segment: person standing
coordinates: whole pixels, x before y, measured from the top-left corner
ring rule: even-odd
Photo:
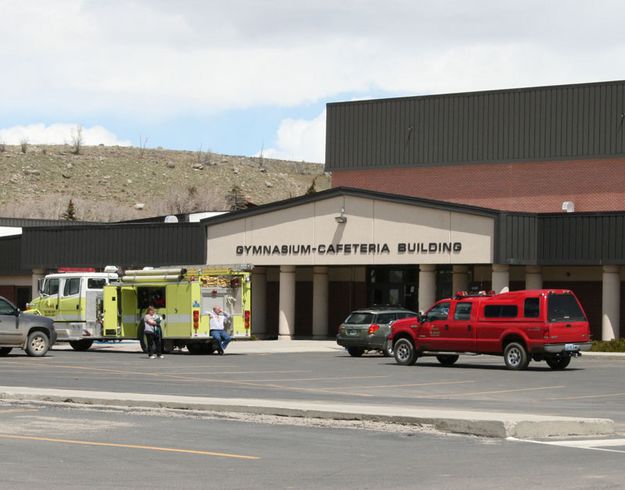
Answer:
[[[144,333],[146,340],[146,344],[148,356],[149,359],[154,359],[157,355],[160,359],[164,357],[161,350],[161,344],[159,318],[156,314],[153,306],[148,306],[144,319]]]
[[[231,316],[227,313],[219,306],[215,306],[212,311],[208,311],[210,318],[210,334],[218,343],[218,354],[223,355],[226,348],[232,339],[226,331],[224,321]]]

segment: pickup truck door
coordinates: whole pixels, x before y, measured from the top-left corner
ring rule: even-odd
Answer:
[[[422,324],[419,330],[419,339],[422,343],[425,350],[447,350],[445,347],[445,332],[448,327],[448,322],[450,303],[449,301],[443,301],[436,304],[425,313],[425,320]]]
[[[472,321],[473,302],[463,302],[459,301],[455,303],[445,327],[444,335],[445,341],[445,349],[459,352],[470,351],[474,351],[476,347],[476,335],[475,322]]]
[[[22,344],[24,339],[22,339],[18,326],[18,317],[16,313],[17,311],[15,307],[10,303],[2,298],[0,298],[0,345],[17,345]]]

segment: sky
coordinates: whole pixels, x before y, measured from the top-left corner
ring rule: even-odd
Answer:
[[[84,144],[125,145],[212,152],[324,163],[326,103],[363,99],[411,96],[625,79],[625,2],[608,0],[583,1],[419,0],[89,0],[0,0],[0,143],[64,144],[80,125]]]

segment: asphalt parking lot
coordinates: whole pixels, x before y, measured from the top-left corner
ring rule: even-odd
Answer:
[[[54,349],[45,358],[29,358],[19,351],[0,359],[1,385],[11,386],[191,396],[293,400],[307,400],[469,410],[477,410],[585,417],[603,417],[615,420],[617,431],[625,432],[625,359],[588,357],[573,360],[569,368],[563,371],[553,371],[543,363],[532,363],[527,371],[515,372],[506,369],[501,358],[481,356],[463,356],[454,367],[441,367],[434,358],[421,358],[415,366],[408,367],[398,366],[392,358],[370,355],[354,359],[341,349],[328,349],[322,352],[246,352],[234,343],[226,356],[191,356],[185,352],[173,353],[162,359],[149,360],[140,352],[101,349],[84,352]]]

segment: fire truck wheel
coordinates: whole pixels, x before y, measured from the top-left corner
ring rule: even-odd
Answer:
[[[72,348],[77,351],[85,351],[89,349],[92,345],[94,340],[90,339],[80,339],[82,340],[74,341],[70,341],[69,343]]]
[[[12,348],[10,347],[4,347],[0,348],[0,357],[2,357],[6,356],[11,352]]]
[[[199,355],[203,353],[203,346],[200,344],[194,343],[190,343],[188,344],[187,345],[187,349],[191,355]]]

